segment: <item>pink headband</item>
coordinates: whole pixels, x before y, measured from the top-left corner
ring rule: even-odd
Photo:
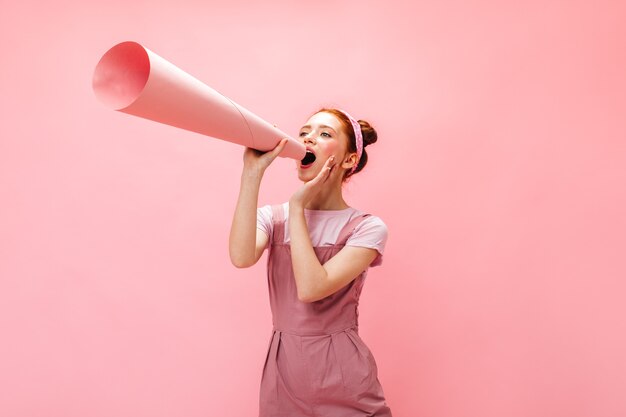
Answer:
[[[359,123],[349,114],[345,110],[337,109],[347,117],[351,123],[355,134],[355,138],[357,151],[357,160],[355,164],[352,168],[350,173],[353,173],[357,167],[362,155],[363,149],[363,143],[362,132]]]

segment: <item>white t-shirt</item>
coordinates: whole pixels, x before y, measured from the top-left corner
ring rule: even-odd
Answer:
[[[352,219],[365,213],[354,208],[350,207],[342,210],[313,210],[305,209],[304,212],[311,241],[313,247],[329,246],[335,244],[343,227]],[[371,248],[378,250],[378,255],[370,266],[376,266],[381,264],[388,233],[387,226],[378,216],[370,215],[362,220],[356,227],[353,233],[346,241],[346,246],[351,246]],[[257,209],[257,227],[271,237],[273,228],[272,219],[272,210],[270,204]],[[288,219],[289,212],[288,201],[283,205],[285,220],[284,244],[290,242]]]

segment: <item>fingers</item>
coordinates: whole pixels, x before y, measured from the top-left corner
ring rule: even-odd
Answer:
[[[276,146],[274,149],[264,152],[261,153],[260,158],[262,158],[268,165],[272,163],[277,156],[278,156],[285,146],[287,142],[288,138],[283,138]]]
[[[273,157],[274,158],[280,154],[280,153],[284,148],[285,147],[288,140],[287,138],[283,138],[272,151],[272,155]]]
[[[335,166],[334,161],[334,156],[330,156],[325,163],[322,173],[324,173],[324,175],[329,175],[333,167]]]
[[[325,163],[322,169],[315,178],[311,181],[313,183],[311,184],[316,184],[320,182],[325,182],[329,177],[331,172],[335,165],[334,163],[333,165],[334,157],[335,156],[331,156]]]
[[[325,181],[330,177],[331,173],[335,170],[336,166],[336,165],[334,162],[334,156],[332,156],[327,160],[326,169]]]
[[[329,169],[329,171],[335,166],[334,161],[335,156],[330,156],[332,157],[329,157],[325,164],[325,167]]]

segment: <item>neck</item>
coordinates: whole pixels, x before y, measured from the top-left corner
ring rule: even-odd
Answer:
[[[340,182],[330,184],[322,189],[315,197],[315,198],[308,203],[305,208],[311,210],[342,210],[350,207],[343,198],[341,182]]]

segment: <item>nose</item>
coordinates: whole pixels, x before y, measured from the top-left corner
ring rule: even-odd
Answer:
[[[314,141],[312,137],[308,134],[303,137],[304,144],[311,143],[309,144],[314,144]]]

